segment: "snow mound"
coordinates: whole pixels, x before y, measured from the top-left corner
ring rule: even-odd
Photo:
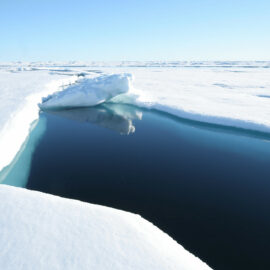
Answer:
[[[57,270],[68,269],[102,269],[121,270],[138,269],[157,270],[176,269],[181,270],[210,269],[207,265],[186,250],[166,234],[149,222],[137,215],[110,208],[58,197],[24,189],[1,185],[0,190],[1,203],[0,208],[0,226],[1,230],[0,247],[1,251],[0,268],[5,270],[14,269],[53,269]]]
[[[43,99],[42,103],[39,105],[41,109],[51,109],[79,107],[85,107],[94,106],[98,104],[102,103],[114,97],[124,93],[128,92],[130,88],[130,84],[132,77],[130,74],[114,74],[112,75],[107,75],[101,76],[94,78],[86,78],[79,80],[77,84],[68,87],[61,91],[55,93]]]

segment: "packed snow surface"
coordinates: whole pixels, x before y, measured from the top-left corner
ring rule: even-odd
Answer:
[[[42,105],[41,103],[39,108],[46,109],[64,108],[79,107],[87,107],[97,105],[106,101],[120,94],[127,93],[130,87],[131,74],[112,74],[114,75],[101,76],[94,78],[88,78],[82,79],[75,84],[68,87],[65,90],[57,92],[43,99]]]
[[[167,269],[180,270],[210,269],[207,265],[186,250],[166,234],[153,225],[137,215],[110,208],[58,197],[24,189],[0,185],[0,195],[1,199],[0,210],[0,226],[1,230],[0,247],[1,252],[0,259],[0,269],[10,270],[33,269],[45,270],[50,269],[58,270],[69,269],[86,269],[101,270],[110,269],[163,270]]]

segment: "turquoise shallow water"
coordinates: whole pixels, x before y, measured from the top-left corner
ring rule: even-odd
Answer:
[[[46,130],[46,118],[43,117],[36,121],[32,124],[30,133],[28,137],[24,143],[14,159],[11,164],[10,164],[1,171],[0,172],[0,184],[6,184],[18,187],[26,187],[31,167],[32,156],[35,150],[37,145],[44,134]]]
[[[265,134],[221,127],[182,120],[160,113],[124,105],[107,105],[91,108],[41,113],[39,122],[31,134],[34,139],[30,139],[21,155],[28,151],[27,159],[18,157],[10,172],[17,176],[27,168],[22,184],[28,188],[62,196],[113,207],[139,214],[166,232],[186,248],[206,262],[215,269],[270,269],[270,261],[268,256],[270,233],[269,227],[270,223],[270,169],[269,165],[270,155],[270,136]],[[10,179],[5,178],[4,183],[14,184]],[[19,161],[27,166],[17,165]]]

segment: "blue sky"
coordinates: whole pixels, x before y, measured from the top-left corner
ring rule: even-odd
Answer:
[[[41,61],[45,60],[58,61],[72,60],[99,61],[136,60],[270,60],[270,0],[151,0],[97,0],[93,1],[31,0],[0,0],[0,61]]]

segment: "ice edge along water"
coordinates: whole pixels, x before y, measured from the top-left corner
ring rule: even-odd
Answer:
[[[0,260],[0,268],[5,270],[18,269],[88,269],[102,270],[106,269],[125,270],[131,269],[154,270],[176,269],[183,270],[210,269],[207,265],[186,250],[169,236],[147,221],[137,215],[123,211],[64,198],[34,191],[9,186],[1,185],[0,190],[1,201],[0,208],[1,215],[0,220],[1,233],[0,244],[1,253]]]
[[[264,115],[255,111],[261,108],[267,108],[270,104],[270,100],[266,94],[242,93],[235,93],[233,88],[237,87],[219,83],[215,83],[210,86],[201,85],[196,87],[204,89],[204,93],[194,91],[194,97],[186,85],[181,85],[182,81],[179,81],[180,89],[178,85],[170,85],[173,91],[168,91],[165,84],[162,89],[157,85],[160,81],[160,84],[165,83],[160,74],[154,78],[157,84],[149,83],[146,78],[145,89],[143,84],[139,85],[139,88],[134,87],[131,83],[133,76],[130,74],[115,74],[113,75],[105,75],[92,79],[82,79],[78,85],[74,85],[62,91],[45,98],[40,106],[43,109],[57,109],[75,107],[93,106],[109,100],[116,103],[126,103],[149,109],[153,109],[171,114],[181,118],[207,123],[256,131],[270,133],[270,123],[268,109]],[[231,93],[228,94],[226,88],[230,88]],[[229,106],[226,101],[226,99],[233,104]],[[217,109],[214,111],[209,109],[209,107]],[[211,93],[207,96],[207,92]],[[255,104],[253,100],[257,100]]]
[[[118,103],[126,103],[150,109],[155,109],[183,118],[202,122],[263,132],[270,133],[270,99],[267,91],[270,84],[264,81],[269,74],[264,71],[252,72],[255,77],[248,83],[252,86],[243,85],[251,75],[231,75],[224,71],[220,72],[206,71],[195,71],[174,69],[150,70],[131,69],[136,74],[138,82],[134,87],[131,83],[132,77],[129,73],[97,76],[80,79],[76,76],[52,75],[48,70],[38,71],[25,71],[17,73],[10,73],[3,71],[0,74],[1,91],[0,96],[3,101],[0,105],[1,116],[0,121],[1,128],[0,133],[0,146],[1,152],[6,154],[0,156],[0,171],[11,163],[26,139],[30,129],[30,125],[38,116],[38,104],[43,96],[43,101],[39,106],[43,109],[56,109],[87,106],[93,106],[108,101]],[[264,79],[263,86],[254,85],[260,79]],[[228,78],[234,78],[229,86]],[[186,82],[193,84],[191,88]],[[214,83],[217,77],[219,83]],[[240,86],[235,85],[239,80]],[[195,87],[194,83],[201,83]],[[194,73],[198,78],[194,79]]]
[[[2,251],[0,262],[0,269],[31,269],[34,265],[40,269],[72,269],[76,268],[85,269],[195,269],[210,269],[207,265],[191,254],[167,235],[150,223],[138,216],[126,212],[58,197],[37,192],[1,185],[0,192],[2,202],[0,206],[1,214],[0,218],[1,234],[0,246]],[[105,101],[121,93],[128,92],[131,75],[113,75],[100,78],[83,80],[76,85],[70,86],[62,92],[58,92],[46,98],[44,104],[50,100],[50,108],[73,106],[72,100],[79,100],[84,96],[88,97],[89,83],[91,92],[96,91],[95,95],[89,93],[93,104],[84,103],[85,106],[94,105]],[[37,104],[42,95],[49,93],[63,85],[63,81],[58,80],[45,87],[46,91],[42,91],[16,100],[22,109],[17,111],[8,123],[12,128],[5,126],[6,138],[2,133],[1,143],[7,143],[4,153],[12,150],[13,154],[18,151],[29,131],[30,123],[38,117]],[[9,150],[7,137],[11,141],[17,138],[19,133],[20,135],[13,148]],[[6,164],[13,158],[9,155]],[[76,90],[79,85],[80,92],[79,96]],[[69,82],[76,81],[73,77]],[[59,100],[64,102],[59,105]]]
[[[54,76],[49,75],[48,72],[44,72],[36,73],[33,79],[33,74],[25,73],[27,74],[12,74],[4,72],[0,74],[0,80],[1,86],[0,97],[2,101],[0,105],[1,116],[0,121],[1,128],[0,133],[0,147],[1,151],[0,160],[0,171],[11,163],[27,138],[31,129],[31,124],[39,117],[39,109],[37,105],[41,100],[41,98],[58,90],[66,85],[73,83],[77,80],[77,76],[68,77]]]

